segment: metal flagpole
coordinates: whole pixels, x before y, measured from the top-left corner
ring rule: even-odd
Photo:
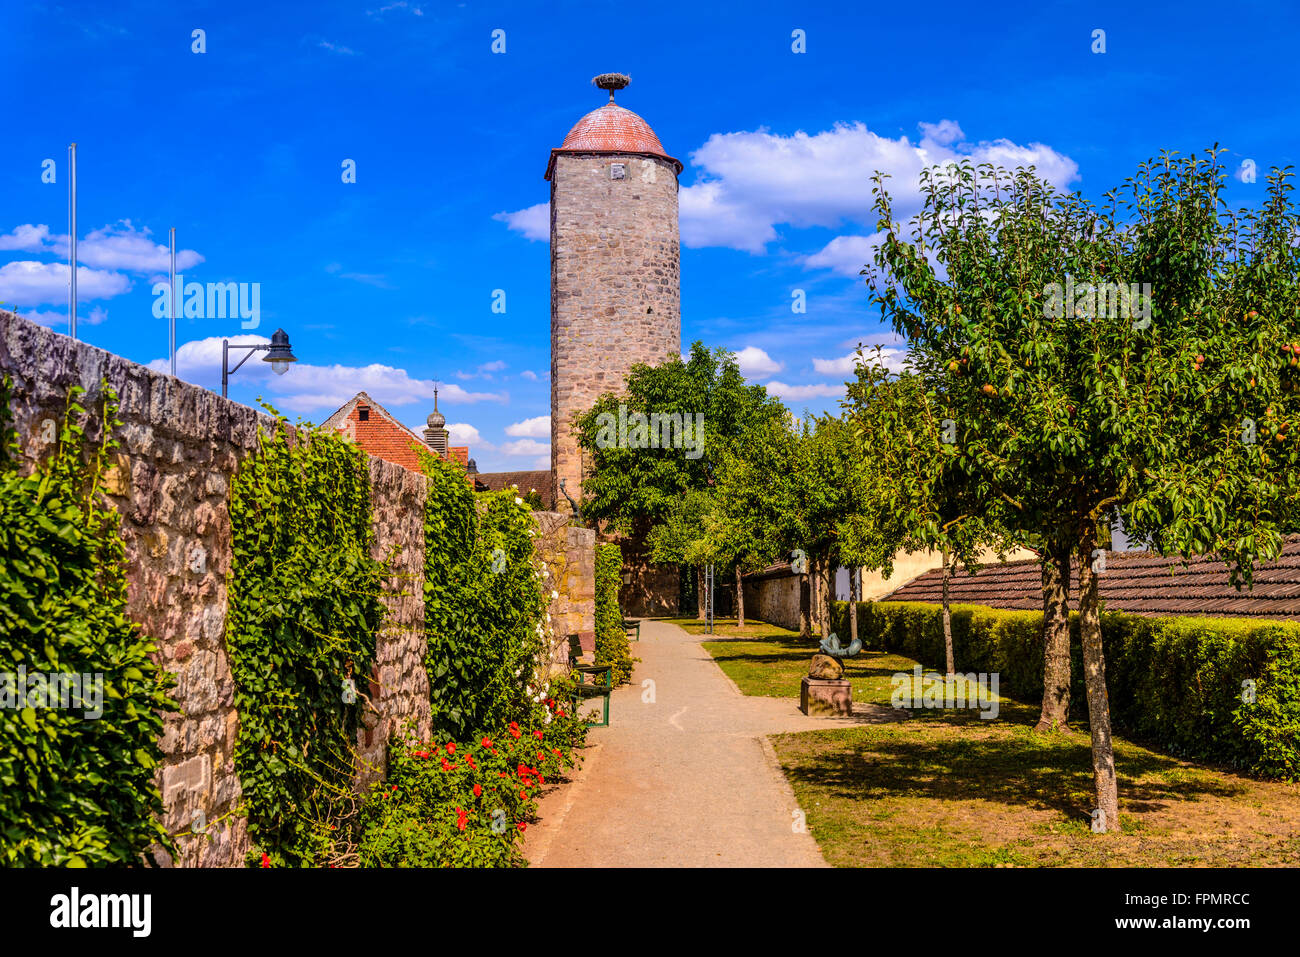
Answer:
[[[176,349],[175,330],[176,308],[176,265],[175,242],[175,229],[173,226],[170,230],[170,255],[169,336],[170,369],[172,377],[176,377]]]
[[[714,566],[710,564],[706,566],[706,594],[705,603],[706,615],[705,632],[709,634],[713,634],[714,614]]]
[[[76,213],[76,143],[69,145],[69,187],[70,191],[69,208],[69,261],[70,265],[69,304],[70,335],[75,340],[77,336],[77,236]]]

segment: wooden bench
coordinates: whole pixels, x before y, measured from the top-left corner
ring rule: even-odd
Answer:
[[[608,727],[610,718],[610,697],[612,690],[612,665],[580,665],[578,661],[581,651],[577,634],[569,636],[570,652],[569,666],[575,678],[574,697],[573,705],[575,714],[579,714],[581,703],[586,700],[596,698],[603,698],[603,716],[600,722],[587,722],[594,727]]]
[[[622,626],[628,634],[629,639],[639,641],[640,620],[623,619]]]

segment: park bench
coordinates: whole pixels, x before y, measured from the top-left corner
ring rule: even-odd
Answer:
[[[629,639],[639,641],[639,635],[640,621],[631,619],[623,619],[622,626],[628,634]]]
[[[583,701],[595,698],[603,698],[603,716],[601,721],[588,723],[594,727],[608,727],[610,716],[610,697],[612,690],[612,665],[580,665],[578,661],[581,651],[578,635],[574,634],[569,636],[570,652],[569,664],[575,679],[573,707],[576,714],[580,713],[580,708]]]

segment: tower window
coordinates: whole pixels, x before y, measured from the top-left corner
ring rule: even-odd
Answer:
[[[619,163],[613,163],[610,168],[612,180],[621,180],[625,178],[625,164]]]

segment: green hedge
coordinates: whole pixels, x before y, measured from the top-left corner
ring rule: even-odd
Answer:
[[[613,543],[596,544],[595,571],[595,663],[613,665],[612,679],[615,684],[622,684],[630,679],[633,663],[630,653],[630,644],[622,622],[622,614],[618,604],[618,595],[621,579],[622,560],[620,547]]]
[[[1112,720],[1116,730],[1179,756],[1228,764],[1258,775],[1300,781],[1300,623],[1216,618],[1152,618],[1108,612],[1101,615]],[[951,611],[954,654],[959,672],[1000,673],[1000,692],[1031,704],[1042,700],[1042,613],[998,610],[983,606],[953,605]],[[942,667],[945,660],[941,608],[930,603],[859,603],[859,635],[867,647],[904,654],[932,667]],[[1077,614],[1071,614],[1072,713],[1087,714]],[[836,603],[834,624],[839,633],[847,633],[848,603]],[[1254,703],[1244,701],[1243,686],[1245,681],[1254,681]]]

